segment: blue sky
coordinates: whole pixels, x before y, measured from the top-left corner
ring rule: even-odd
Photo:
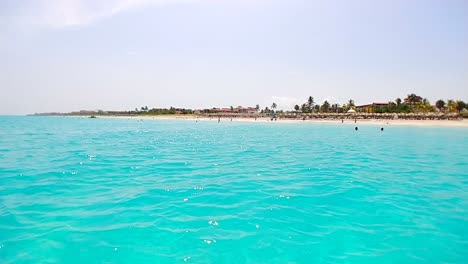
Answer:
[[[194,108],[221,106],[253,105],[270,106],[274,100],[280,108],[289,109],[295,104],[304,102],[307,96],[312,95],[319,102],[343,103],[352,97],[358,104],[393,100],[413,92],[434,101],[439,98],[468,100],[468,0],[396,0],[390,1],[362,0],[301,1],[195,0],[67,0],[7,1],[0,2],[0,114],[21,114],[39,112],[91,109],[124,110],[146,105],[150,107],[167,107],[172,106]]]

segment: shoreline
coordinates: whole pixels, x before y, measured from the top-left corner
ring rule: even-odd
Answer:
[[[355,124],[354,119],[344,119],[343,124],[349,125],[354,124],[379,125],[384,126],[425,126],[448,127],[468,127],[468,119],[456,120],[425,120],[383,119],[358,119]],[[147,116],[107,116],[109,115],[101,116],[97,115],[96,118],[119,119],[152,120],[176,120],[199,121],[205,121],[218,122],[217,118],[213,118],[190,115],[169,115]],[[232,122],[281,123],[297,124],[302,123],[312,124],[314,123],[318,124],[322,123],[335,124],[342,124],[341,119],[309,119],[305,120],[287,119],[279,119],[276,121],[271,121],[270,118],[260,117],[255,120],[255,118],[249,118],[244,117],[240,118],[232,118]],[[231,117],[223,117],[219,120],[222,122],[231,122]],[[78,115],[76,116],[62,116],[60,117],[89,118],[89,116]]]

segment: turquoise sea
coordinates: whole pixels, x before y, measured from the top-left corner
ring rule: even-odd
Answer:
[[[360,130],[354,131],[355,124],[298,124],[215,121],[103,119],[48,117],[0,117],[0,263],[306,263],[468,263],[468,128],[387,126],[382,133],[379,126],[357,124]]]

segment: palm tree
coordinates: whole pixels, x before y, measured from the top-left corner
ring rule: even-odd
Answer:
[[[260,110],[260,107],[258,103],[255,108],[257,112]]]
[[[445,101],[441,99],[437,101],[436,100],[435,106],[440,110],[442,110],[443,109],[445,105]]]
[[[387,107],[387,112],[392,113],[396,112],[397,104],[395,102],[389,101]]]
[[[400,107],[402,100],[400,98],[397,98],[395,101],[398,107],[399,105]]]
[[[466,106],[466,103],[463,101],[459,100],[455,103],[457,103],[457,107],[456,108],[459,112],[463,110]]]
[[[424,98],[421,102],[418,103],[417,108],[420,111],[425,112],[429,112],[433,111],[433,107],[427,99],[428,98]]]
[[[273,101],[271,108],[273,111],[274,112],[277,107],[277,104],[274,102]]]
[[[311,96],[309,96],[307,103],[307,105],[310,111],[312,111],[314,104],[314,98]]]
[[[456,110],[456,106],[457,106],[455,101],[450,99],[450,100],[447,101],[447,107],[449,112],[455,112]]]
[[[308,112],[308,109],[306,104],[304,104],[306,103],[302,104],[301,109],[302,112],[304,113]]]
[[[299,105],[296,104],[294,107],[295,111],[299,111],[300,108]]]
[[[321,111],[324,112],[328,112],[330,108],[330,105],[328,101],[327,100],[325,101],[324,102],[320,108]]]
[[[233,106],[230,106],[231,113],[232,112],[233,112],[234,109]]]

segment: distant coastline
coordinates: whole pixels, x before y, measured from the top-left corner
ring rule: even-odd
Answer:
[[[114,117],[135,117],[139,118],[146,117],[152,118],[161,116],[206,118],[253,119],[270,119],[270,121],[283,120],[299,120],[303,121],[312,120],[338,120],[342,122],[346,120],[363,121],[370,120],[391,121],[400,120],[433,121],[461,120],[468,117],[467,103],[461,100],[449,100],[445,101],[440,99],[433,105],[425,98],[412,93],[402,99],[398,98],[393,101],[389,101],[385,103],[374,102],[361,105],[355,105],[354,100],[350,99],[344,104],[330,103],[326,100],[321,104],[317,104],[312,96],[309,96],[304,103],[300,106],[296,104],[291,111],[277,110],[277,104],[273,102],[270,109],[268,106],[263,109],[258,104],[254,107],[233,106],[222,108],[212,107],[214,108],[199,109],[177,108],[173,107],[167,108],[150,108],[146,106],[132,110],[122,111],[83,110],[67,113],[39,113],[33,114],[39,116],[86,116],[93,117],[97,116]]]

